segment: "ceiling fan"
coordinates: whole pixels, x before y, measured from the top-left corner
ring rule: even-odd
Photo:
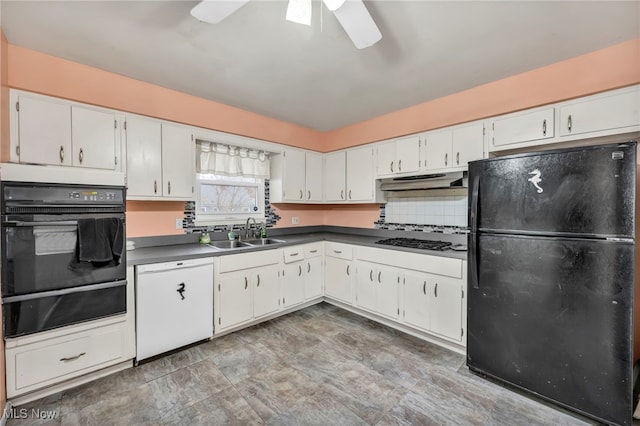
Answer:
[[[321,0],[324,4],[335,16],[356,47],[362,49],[373,45],[381,39],[382,35],[362,0]],[[191,9],[191,15],[201,21],[213,24],[219,23],[250,0],[203,0]],[[286,19],[293,22],[310,25],[311,21],[311,0],[289,0]]]

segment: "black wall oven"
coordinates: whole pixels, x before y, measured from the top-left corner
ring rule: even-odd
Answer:
[[[126,312],[125,187],[68,185],[3,182],[1,186],[1,288],[5,339]]]

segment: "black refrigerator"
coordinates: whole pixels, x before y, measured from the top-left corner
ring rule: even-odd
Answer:
[[[468,308],[467,365],[474,372],[511,385],[604,423],[625,425],[632,422],[633,398],[635,258],[636,164],[636,142],[528,153],[469,162]]]

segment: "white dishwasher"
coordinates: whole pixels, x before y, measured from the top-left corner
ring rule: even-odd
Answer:
[[[136,327],[137,361],[214,336],[213,335],[213,258],[193,259],[136,266]]]

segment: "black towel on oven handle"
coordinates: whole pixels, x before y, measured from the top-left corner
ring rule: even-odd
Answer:
[[[111,217],[107,218],[78,219],[78,261],[82,262],[101,263],[110,263],[113,261],[118,264],[124,247],[123,238],[124,229],[123,222],[120,218]]]

